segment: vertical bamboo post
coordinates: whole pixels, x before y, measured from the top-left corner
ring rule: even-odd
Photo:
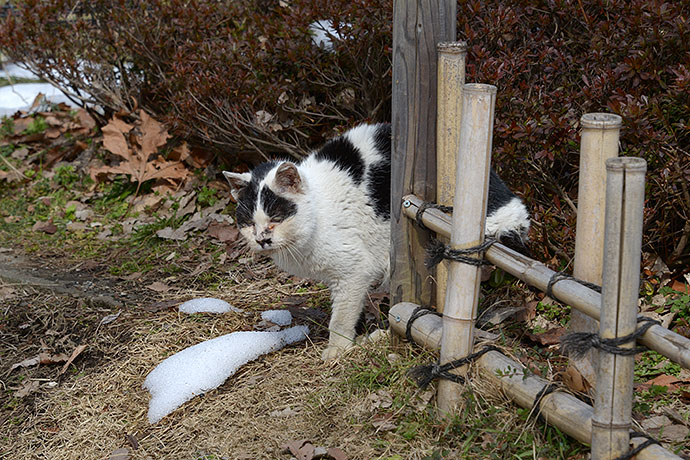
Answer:
[[[457,160],[454,205],[450,243],[452,248],[459,249],[475,246],[483,242],[486,213],[496,91],[496,86],[480,84],[467,84],[463,86],[462,122],[459,149]],[[473,351],[474,331],[481,274],[480,267],[456,262],[450,263],[441,341],[440,361],[441,365],[469,354]],[[441,413],[445,414],[453,412],[461,397],[458,385],[448,380],[440,380],[438,388],[438,406]],[[466,374],[467,370],[466,366],[453,371],[460,375]]]
[[[455,186],[456,157],[460,133],[462,110],[462,88],[465,82],[466,42],[446,42],[438,44],[438,63],[437,142],[437,164],[436,203],[448,206],[452,205]],[[436,299],[437,311],[443,312],[444,308],[448,272],[446,264],[443,262],[436,267]]]
[[[604,215],[606,183],[606,172],[605,163],[607,159],[617,157],[619,136],[622,118],[618,115],[605,113],[587,113],[580,118],[582,130],[581,138],[580,163],[575,250],[573,275],[586,281],[601,285],[602,281],[602,259],[604,243]],[[571,311],[570,332],[597,332],[597,321],[577,311]],[[595,381],[595,373],[591,353],[581,360],[571,360],[571,363],[592,386]]]
[[[606,163],[607,172],[604,263],[602,302],[600,321],[600,338],[611,338],[625,336],[635,331],[637,322],[637,302],[639,285],[646,163],[642,158],[610,158]],[[600,351],[597,370],[595,403],[592,424],[592,460],[611,460],[629,451],[629,432],[631,424],[633,388],[634,356],[623,356]],[[634,348],[636,343],[621,344],[621,348]]]
[[[432,283],[424,266],[425,248],[428,241],[428,232],[420,231],[401,214],[402,196],[412,193],[428,201],[434,201],[436,188],[436,118],[437,42],[455,40],[457,2],[450,0],[395,0],[393,7],[393,50],[391,202],[391,300],[393,304],[403,301],[413,301],[419,304],[429,305],[433,299]]]

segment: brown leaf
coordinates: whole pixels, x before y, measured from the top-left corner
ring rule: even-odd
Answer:
[[[77,116],[78,120],[82,127],[86,128],[89,130],[93,129],[96,125],[96,122],[86,110],[80,107],[77,111]]]
[[[578,372],[576,368],[572,366],[568,366],[565,371],[563,375],[563,381],[567,387],[576,392],[588,393],[590,386],[585,378]]]
[[[385,413],[383,414],[378,414],[373,417],[372,425],[379,431],[390,431],[396,429],[397,427],[393,420],[393,414],[389,413]]]
[[[335,460],[348,460],[348,458],[346,454],[341,449],[337,448],[329,448],[327,452],[327,454]]]
[[[145,287],[149,289],[160,293],[166,292],[171,289],[171,287],[161,282],[157,281]]]
[[[73,351],[71,355],[60,371],[59,374],[63,374],[68,368],[71,363],[84,351],[87,346],[87,345],[83,344],[82,345],[78,345]]]
[[[180,300],[168,300],[166,301],[156,302],[152,304],[145,306],[143,310],[151,312],[156,312],[168,309],[176,306],[180,304]]]
[[[650,385],[662,386],[667,387],[669,391],[673,391],[679,388],[677,384],[682,382],[677,377],[665,374],[662,374],[644,383],[644,386]]]
[[[215,222],[210,224],[207,231],[210,236],[222,242],[232,242],[237,240],[239,235],[239,231],[236,226],[224,223]]]
[[[142,139],[141,140],[141,153],[146,158],[153,153],[157,152],[158,148],[166,144],[167,140],[170,136],[164,126],[156,120],[148,115],[144,110],[140,110],[141,126]]]
[[[678,291],[684,293],[690,293],[690,287],[685,283],[676,280],[672,283],[671,287],[673,290]]]
[[[169,160],[177,161],[182,162],[186,160],[190,155],[190,150],[188,146],[187,142],[183,142],[183,143],[173,148],[168,157]]]
[[[20,118],[13,120],[13,133],[15,136],[19,135],[23,132],[33,123],[34,119],[33,117],[28,117],[24,118]]]
[[[537,334],[533,334],[527,331],[526,335],[529,339],[542,345],[551,345],[559,343],[561,338],[566,332],[565,328],[561,327],[557,327],[549,330],[543,333]]]
[[[26,359],[18,363],[13,364],[10,368],[10,372],[15,369],[19,367],[29,367],[37,365],[40,363],[40,359],[38,356],[34,356],[36,357]]]
[[[36,232],[42,232],[48,234],[53,234],[57,232],[57,228],[52,221],[48,221],[44,222],[38,221],[33,225],[32,230]]]
[[[121,157],[127,161],[132,160],[132,154],[126,140],[120,125],[124,124],[131,127],[117,118],[114,118],[105,126],[101,129],[103,136],[103,145],[108,151]],[[116,120],[118,120],[122,123],[117,123]]]
[[[23,386],[14,393],[14,396],[18,398],[23,398],[37,391],[40,386],[40,382],[31,380],[24,382]]]
[[[313,445],[304,439],[301,440],[294,440],[287,443],[280,447],[287,450],[297,458],[297,460],[312,460],[315,448]]]
[[[108,459],[109,460],[128,460],[132,457],[131,456],[129,449],[125,448],[121,448],[114,450],[110,455]]]
[[[536,317],[536,309],[540,301],[536,301],[527,302],[523,310],[517,312],[515,316],[517,321],[526,322],[530,321]]]
[[[67,361],[69,357],[66,354],[62,353],[55,355],[51,355],[47,353],[39,353],[38,357],[39,357],[40,364],[58,364]]]

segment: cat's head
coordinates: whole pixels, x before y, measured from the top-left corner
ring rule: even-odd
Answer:
[[[304,226],[298,214],[306,192],[306,186],[295,164],[288,162],[269,162],[258,166],[250,173],[223,172],[231,187],[231,193],[237,202],[236,217],[238,229],[253,251],[270,253],[281,250],[289,250],[304,234]]]

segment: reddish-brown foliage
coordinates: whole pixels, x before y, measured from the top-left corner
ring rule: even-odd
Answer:
[[[141,107],[171,126],[175,133],[219,146],[231,155],[246,154],[255,161],[278,152],[297,156],[339,127],[364,120],[390,120],[392,2],[388,0],[290,0],[217,1],[213,0],[94,0],[86,3],[63,0],[26,0],[0,27],[0,46],[12,57],[32,63],[46,76],[53,76],[77,93],[87,91],[105,111],[102,124],[116,111]],[[500,171],[528,200],[537,224],[533,236],[535,254],[546,260],[559,253],[572,254],[577,180],[579,117],[586,112],[609,111],[624,117],[620,152],[645,157],[649,163],[644,248],[660,254],[677,268],[689,265],[690,197],[687,184],[690,171],[690,5],[685,1],[639,0],[471,0],[458,3],[458,37],[469,42],[467,81],[490,83],[498,86],[494,157]],[[313,45],[308,25],[319,19],[331,19],[341,37],[330,52]]]

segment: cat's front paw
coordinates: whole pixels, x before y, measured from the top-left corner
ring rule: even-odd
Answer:
[[[321,356],[323,361],[329,361],[334,359],[343,354],[347,350],[343,348],[338,346],[329,346],[325,349],[324,349]]]

